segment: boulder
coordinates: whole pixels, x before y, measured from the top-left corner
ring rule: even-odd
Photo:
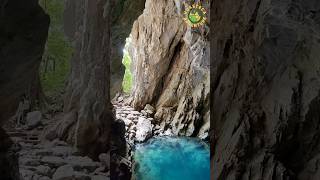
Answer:
[[[42,175],[46,175],[46,176],[50,174],[51,170],[51,168],[47,166],[41,165],[37,167],[36,168],[36,173]]]
[[[74,174],[74,170],[72,166],[70,165],[66,165],[59,167],[53,175],[53,180],[69,180],[73,178]]]
[[[42,117],[42,113],[39,111],[35,111],[33,112],[29,112],[26,117],[26,126],[29,128],[34,128],[41,124]]]
[[[139,142],[143,142],[145,141],[152,136],[152,125],[150,120],[140,117],[139,117],[137,125],[136,137],[136,141]]]
[[[146,111],[145,110],[141,110],[141,114],[145,116],[147,116],[148,115]]]
[[[144,109],[144,110],[147,114],[151,116],[152,114],[153,116],[155,112],[155,108],[149,104],[147,104]]]

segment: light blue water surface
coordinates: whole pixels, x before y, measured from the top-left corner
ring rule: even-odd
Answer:
[[[201,141],[194,138],[176,137],[158,137],[150,140],[146,143],[137,145],[134,157],[136,163],[135,168],[135,176],[137,180],[210,180],[210,151],[209,146],[205,143]]]

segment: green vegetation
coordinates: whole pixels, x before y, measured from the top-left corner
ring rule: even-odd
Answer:
[[[132,74],[130,70],[131,66],[131,59],[128,52],[125,50],[124,49],[124,54],[122,62],[124,64],[125,68],[125,72],[122,85],[123,89],[124,92],[126,93],[130,93],[132,88]]]
[[[50,17],[50,26],[48,38],[45,51],[42,62],[40,71],[41,79],[41,83],[45,94],[50,96],[62,92],[65,86],[65,82],[70,66],[70,61],[72,54],[73,49],[68,41],[67,41],[63,31],[63,21],[64,1],[58,0],[40,0],[40,3],[43,8]]]

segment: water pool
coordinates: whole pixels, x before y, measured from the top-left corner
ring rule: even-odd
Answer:
[[[137,145],[136,150],[134,156],[135,161],[134,174],[136,180],[210,180],[210,151],[209,146],[205,143],[199,140],[194,138],[176,137],[158,137],[151,139],[146,143]]]

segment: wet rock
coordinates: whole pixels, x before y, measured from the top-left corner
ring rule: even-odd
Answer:
[[[172,129],[169,129],[165,131],[164,134],[166,136],[173,136],[174,135],[172,131],[170,130]]]

